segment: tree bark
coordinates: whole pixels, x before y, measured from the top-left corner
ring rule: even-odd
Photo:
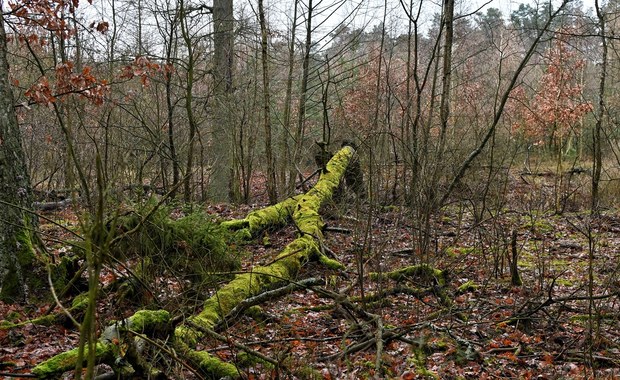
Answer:
[[[302,66],[302,75],[299,102],[298,103],[297,125],[295,133],[295,137],[292,160],[290,163],[289,186],[288,192],[293,195],[295,188],[295,179],[297,174],[297,170],[295,166],[301,155],[301,150],[305,133],[305,127],[304,127],[306,111],[306,105],[308,88],[309,70],[312,42],[312,20],[314,8],[312,0],[309,0],[308,5],[305,43],[304,47],[305,51]]]
[[[275,165],[273,157],[272,142],[272,131],[270,109],[270,84],[268,58],[268,41],[267,30],[263,0],[259,0],[258,2],[260,29],[261,27],[261,47],[262,67],[263,89],[263,102],[264,106],[263,121],[265,133],[265,151],[267,162],[267,191],[270,203],[273,204],[277,202],[277,195],[275,171]]]
[[[599,93],[598,106],[596,118],[596,122],[592,137],[593,165],[592,173],[591,208],[592,213],[596,214],[600,212],[599,197],[599,187],[601,175],[602,162],[601,141],[601,132],[606,109],[605,94],[607,72],[608,48],[606,33],[606,25],[605,16],[598,0],[595,0],[595,8],[598,20],[601,39],[602,53],[603,53],[601,65],[601,69],[599,81]]]
[[[184,1],[181,1],[180,19],[180,23],[182,35],[187,51],[188,59],[187,64],[185,96],[185,106],[189,131],[189,138],[185,174],[183,181],[184,183],[184,201],[188,203],[192,201],[192,191],[194,150],[198,124],[194,115],[193,108],[193,94],[194,74],[196,59],[194,48],[194,42],[191,37],[189,30],[189,25],[188,16]]]
[[[7,59],[7,42],[3,18],[0,16],[0,200],[0,300],[7,302],[13,302],[23,300],[28,296],[29,285],[36,285],[29,280],[39,277],[32,271],[35,260],[33,245],[33,229],[36,225],[36,219],[26,211],[32,203],[32,192],[23,149],[21,144],[19,127],[14,107],[14,100],[9,81],[9,67]]]
[[[233,135],[230,131],[233,126],[230,115],[232,111],[230,105],[232,91],[233,39],[233,0],[214,0],[213,5],[214,33],[214,80],[215,88],[214,111],[212,128],[213,138],[214,169],[211,178],[209,192],[210,197],[213,201],[224,202],[239,199],[238,187],[235,183],[232,151]]]

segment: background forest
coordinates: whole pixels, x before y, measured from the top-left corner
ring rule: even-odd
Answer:
[[[93,378],[96,371],[137,378],[532,378],[613,378],[620,375],[619,253],[620,131],[617,125],[620,87],[619,2],[544,1],[519,4],[489,1],[478,6],[466,1],[293,1],[96,0],[89,4],[62,0],[13,0],[2,3],[2,104],[0,146],[0,244],[0,371],[55,378],[71,368],[77,377]],[[269,268],[290,256],[299,261],[265,279],[253,280],[254,268]],[[249,290],[236,300],[234,284],[250,273]],[[45,359],[74,354],[64,367],[53,367]]]

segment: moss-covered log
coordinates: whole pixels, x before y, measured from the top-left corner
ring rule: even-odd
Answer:
[[[237,236],[244,239],[248,239],[267,228],[272,228],[286,225],[292,217],[293,209],[297,203],[300,196],[294,196],[276,204],[262,209],[250,212],[245,218],[222,222],[221,226],[231,230],[236,231]]]
[[[370,273],[370,279],[377,280],[388,278],[397,281],[401,281],[407,278],[415,278],[429,285],[433,285],[435,283],[440,286],[444,286],[446,282],[446,276],[444,271],[434,268],[427,264],[419,264],[398,269],[390,272],[380,273]]]
[[[322,258],[320,247],[322,236],[323,222],[319,214],[320,207],[331,198],[334,192],[338,187],[354,151],[351,147],[344,147],[331,159],[316,185],[304,195],[296,197],[297,201],[292,210],[292,219],[299,231],[299,236],[284,249],[273,261],[270,265],[253,268],[250,272],[238,275],[230,282],[205,301],[202,313],[189,318],[189,323],[178,326],[175,331],[177,349],[181,350],[204,372],[216,377],[238,377],[238,371],[234,366],[220,361],[205,352],[193,350],[195,346],[204,334],[190,324],[194,324],[204,329],[211,329],[240,303],[247,298],[253,296],[277,283],[292,280],[303,264],[313,258]],[[282,208],[270,208],[270,213],[262,214],[263,220],[280,221]]]
[[[205,301],[202,311],[174,329],[174,342],[176,351],[190,360],[195,367],[208,376],[214,378],[228,377],[236,378],[240,376],[239,371],[233,364],[223,362],[204,351],[195,350],[196,345],[205,335],[205,331],[211,330],[243,301],[264,291],[279,283],[293,280],[304,263],[312,259],[318,259],[329,264],[331,259],[325,259],[321,252],[322,231],[324,224],[319,213],[320,207],[331,198],[337,188],[354,153],[354,148],[344,147],[330,160],[315,186],[305,194],[296,196],[272,206],[251,213],[244,219],[221,223],[228,229],[241,231],[246,236],[253,236],[262,230],[271,226],[282,226],[291,219],[296,225],[300,234],[268,265],[256,267],[246,273],[240,274]],[[74,367],[77,357],[73,350],[56,356],[34,368],[33,373],[41,377],[48,377]],[[97,346],[97,355],[100,360],[109,360],[112,348],[109,340],[104,333]],[[140,320],[138,311],[130,320]]]
[[[164,329],[170,321],[170,316],[168,312],[163,310],[154,311],[142,310],[136,313],[131,317],[121,322],[114,322],[102,333],[100,338],[96,345],[96,355],[98,363],[105,363],[120,371],[117,364],[123,362],[125,351],[122,347],[122,342],[124,338],[124,331],[131,330],[140,333],[147,333],[157,331]],[[78,348],[57,355],[36,366],[32,371],[33,374],[41,378],[47,378],[56,377],[60,374],[75,368],[78,355]],[[85,353],[84,357],[88,357]]]

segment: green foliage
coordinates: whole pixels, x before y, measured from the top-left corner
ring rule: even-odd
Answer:
[[[200,210],[194,212],[175,220],[170,217],[170,208],[161,207],[154,211],[148,207],[146,209],[120,218],[119,223],[121,230],[126,231],[136,230],[128,235],[113,249],[114,254],[136,255],[142,258],[143,265],[139,270],[141,277],[148,278],[150,271],[174,271],[188,277],[195,282],[201,282],[209,279],[214,272],[225,272],[239,269],[239,254],[232,248],[235,238],[227,229],[221,228],[211,216]],[[143,215],[149,215],[143,222]]]

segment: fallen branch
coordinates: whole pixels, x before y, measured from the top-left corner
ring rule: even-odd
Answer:
[[[222,342],[226,343],[251,355],[256,357],[265,362],[269,363],[275,367],[279,367],[279,363],[276,360],[266,356],[257,351],[252,349],[246,345],[240,343],[234,342],[230,339],[214,331],[209,329],[205,329],[195,324],[191,323],[192,327],[193,327],[210,336]]]
[[[270,300],[273,300],[295,291],[301,289],[324,284],[323,279],[312,278],[307,279],[296,282],[292,282],[279,288],[261,293],[253,297],[248,298],[240,302],[237,306],[233,308],[223,320],[215,326],[214,331],[220,331],[225,326],[229,325],[231,321],[236,319],[246,310],[252,306],[258,305]]]
[[[206,376],[218,378],[225,377],[237,378],[241,376],[235,365],[223,362],[205,351],[195,350],[198,342],[207,335],[245,300],[255,296],[276,285],[293,280],[303,265],[310,260],[317,259],[321,262],[334,264],[335,260],[327,258],[321,251],[322,232],[324,225],[318,209],[330,199],[339,186],[348,165],[354,154],[354,148],[344,147],[330,160],[315,186],[306,193],[290,198],[275,205],[249,213],[246,218],[222,223],[223,227],[236,231],[243,237],[248,238],[269,227],[283,225],[292,219],[299,232],[299,236],[282,250],[273,262],[268,265],[255,267],[246,273],[237,274],[235,278],[204,302],[202,310],[199,314],[190,317],[174,329],[173,345],[176,352],[189,360],[194,368]],[[77,349],[56,356],[37,366],[33,371],[37,376],[44,377],[54,376],[75,367]],[[110,334],[107,329],[97,343],[96,355],[99,362],[111,363],[116,372],[126,373],[124,369],[114,367],[117,358],[111,338],[105,337]],[[141,311],[124,321],[133,330],[142,331],[134,326],[140,320],[143,313],[165,313],[167,322],[169,322],[168,312],[162,311]],[[136,227],[127,233],[136,231]]]

